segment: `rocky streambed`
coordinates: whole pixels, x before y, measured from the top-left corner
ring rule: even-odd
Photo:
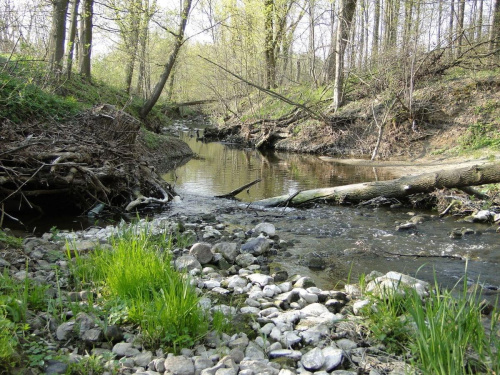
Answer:
[[[70,280],[70,261],[65,254],[69,252],[83,257],[98,245],[107,247],[110,239],[130,224],[90,229],[78,232],[47,233],[40,238],[26,238],[20,251],[1,250],[0,271],[21,283],[27,279],[49,286],[46,292],[64,308],[57,313],[28,311],[26,319],[28,324],[27,333],[38,340],[45,358],[34,366],[25,363],[13,373],[39,374],[66,374],[73,363],[92,360],[94,367],[104,374],[241,375],[273,374],[280,375],[305,374],[402,374],[415,373],[403,358],[389,353],[386,347],[369,334],[364,313],[373,303],[364,297],[358,285],[347,285],[341,290],[318,289],[311,278],[288,274],[284,269],[268,267],[273,256],[284,251],[290,244],[280,238],[272,223],[262,222],[252,228],[231,230],[226,224],[215,221],[211,215],[195,217],[158,218],[150,221],[142,220],[135,224],[154,233],[182,233],[182,245],[173,249],[175,268],[188,272],[201,297],[200,303],[208,315],[218,311],[230,319],[234,334],[212,331],[192,348],[181,348],[175,354],[144,347],[140,332],[132,325],[114,323],[112,317],[86,312],[89,306],[97,309],[93,291],[72,290]],[[363,289],[376,294],[384,290],[392,290],[397,293],[403,286],[415,289],[422,297],[429,293],[429,287],[426,282],[395,272],[370,274]],[[76,314],[69,306],[75,302],[83,308]]]

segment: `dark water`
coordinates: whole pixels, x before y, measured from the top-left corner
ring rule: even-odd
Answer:
[[[342,284],[350,277],[355,278],[360,274],[374,270],[385,272],[390,270],[399,271],[431,281],[436,277],[443,285],[452,286],[466,275],[469,282],[479,281],[490,289],[498,289],[500,285],[500,234],[494,232],[495,227],[481,224],[460,223],[454,218],[439,219],[434,213],[415,210],[382,208],[374,209],[323,205],[307,209],[260,209],[249,206],[250,202],[260,199],[294,192],[298,190],[393,178],[388,172],[368,167],[351,166],[323,161],[316,156],[274,152],[261,153],[255,150],[239,148],[218,143],[202,143],[186,132],[180,135],[199,156],[176,170],[163,176],[166,180],[174,184],[183,201],[180,205],[170,208],[169,214],[191,214],[212,212],[221,220],[246,230],[259,222],[269,221],[275,224],[281,239],[295,243],[287,252],[279,253],[274,262],[291,273],[298,273],[312,276],[320,287],[331,287]],[[426,221],[418,225],[417,230],[412,232],[396,232],[396,223],[403,223],[411,218],[412,213],[426,216]],[[239,195],[240,202],[231,200],[212,198],[216,195],[224,194],[258,178],[263,180]],[[471,228],[481,234],[468,236],[461,239],[449,239],[450,230],[463,227]],[[307,266],[311,257],[319,257],[326,266],[324,270],[312,270]],[[468,261],[446,258],[450,255],[464,257]]]

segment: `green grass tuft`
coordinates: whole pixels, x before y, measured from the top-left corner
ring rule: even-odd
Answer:
[[[193,345],[197,340],[205,335],[208,329],[208,320],[199,304],[199,298],[187,274],[176,271],[171,265],[170,240],[163,236],[153,236],[146,231],[133,228],[123,233],[112,241],[112,250],[98,249],[87,258],[77,257],[74,270],[75,278],[81,283],[99,285],[109,305],[120,306],[121,315],[117,317],[117,309],[113,307],[111,316],[120,321],[128,321],[139,325],[147,347],[169,347],[176,351],[180,348]]]

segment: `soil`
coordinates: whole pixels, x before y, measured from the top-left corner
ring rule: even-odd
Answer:
[[[487,138],[490,134],[497,138],[500,133],[500,76],[489,72],[482,75],[463,77],[444,77],[434,82],[428,82],[414,93],[412,103],[413,114],[408,113],[408,104],[396,103],[386,117],[387,99],[381,94],[376,97],[366,97],[349,102],[336,113],[329,113],[327,122],[302,118],[292,122],[288,119],[272,120],[257,120],[246,114],[247,121],[230,120],[216,131],[212,137],[285,151],[313,153],[337,158],[370,157],[378,138],[379,126],[383,118],[387,118],[378,157],[394,165],[393,159],[403,159],[405,164],[392,166],[396,173],[419,173],[443,168],[452,168],[468,162],[471,157],[455,157],[475,136]],[[474,158],[496,160],[498,154],[481,152]]]

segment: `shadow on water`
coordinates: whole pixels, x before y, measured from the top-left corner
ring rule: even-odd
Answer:
[[[220,220],[247,229],[260,222],[267,221],[274,223],[281,239],[294,244],[274,257],[275,266],[284,268],[290,273],[298,273],[311,276],[320,287],[331,288],[359,275],[373,271],[387,272],[391,270],[403,272],[432,282],[435,274],[440,283],[449,287],[455,285],[462,278],[467,266],[467,277],[471,282],[480,281],[494,293],[500,286],[498,267],[500,263],[500,242],[494,228],[483,224],[460,223],[454,218],[439,219],[431,212],[423,212],[415,210],[379,208],[375,209],[321,205],[307,209],[278,209],[258,210],[247,203],[260,199],[294,192],[299,190],[394,178],[388,172],[372,168],[325,162],[313,155],[272,152],[264,152],[216,143],[203,143],[183,132],[181,136],[199,156],[163,177],[173,184],[183,199],[183,204],[177,208],[173,208],[171,214],[191,214],[215,212]],[[229,200],[212,198],[216,195],[225,194],[259,177],[262,181],[239,195],[240,203]],[[424,220],[414,231],[398,232],[395,225],[409,221],[412,215],[422,215]],[[471,227],[477,234],[458,239],[451,239],[448,234],[456,227]],[[461,257],[469,261],[456,259],[448,256]]]

